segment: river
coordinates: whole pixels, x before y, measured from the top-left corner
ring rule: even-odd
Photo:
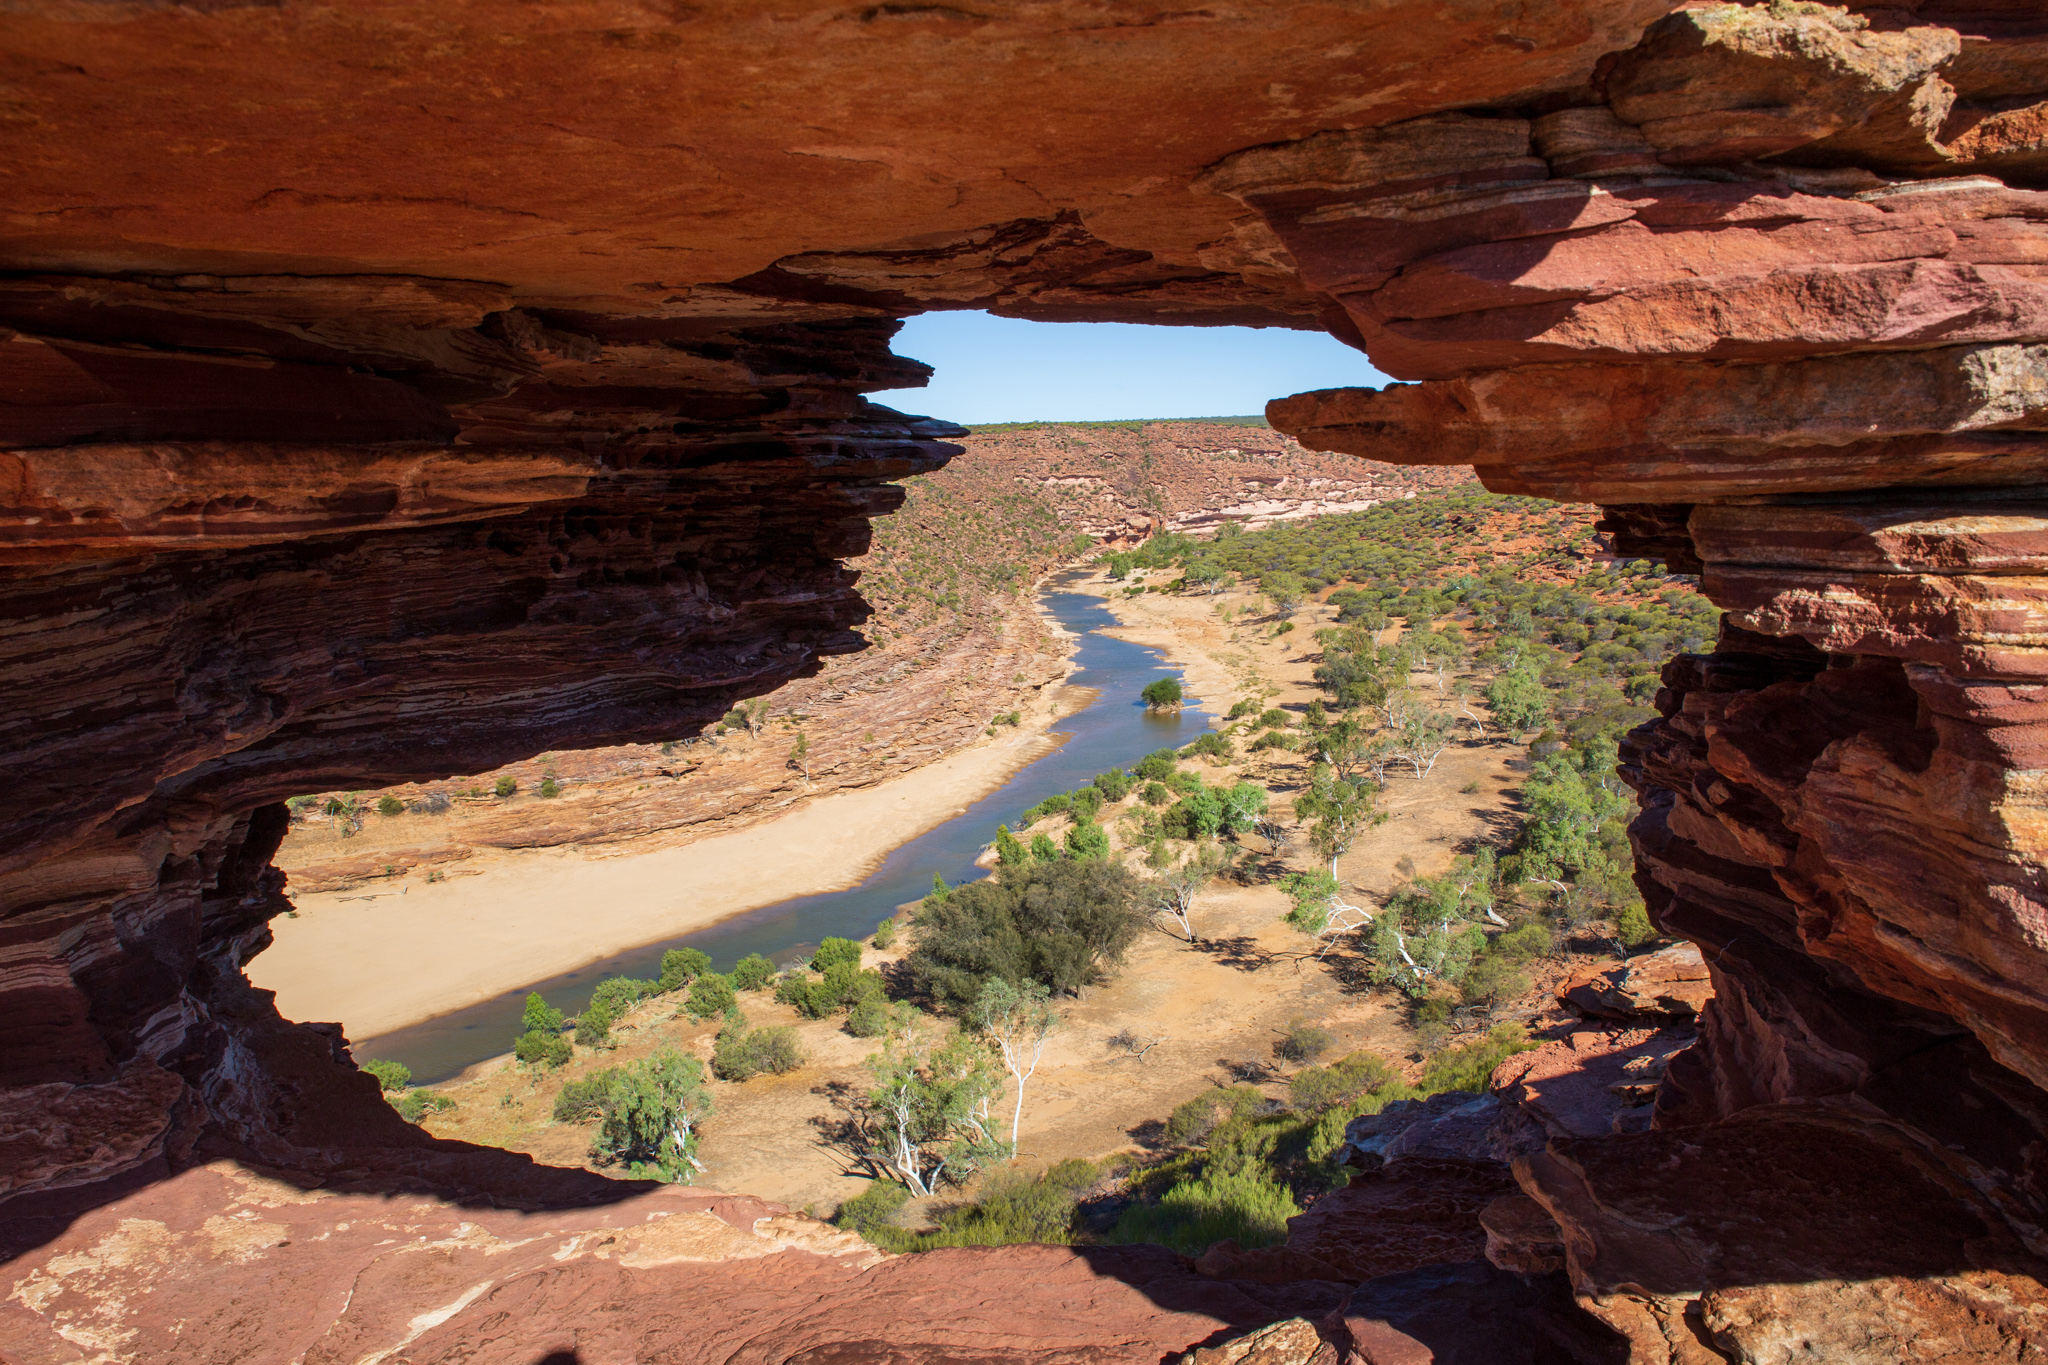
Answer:
[[[1195,698],[1177,714],[1154,714],[1139,700],[1140,689],[1169,670],[1158,651],[1098,633],[1117,622],[1096,597],[1062,589],[1081,575],[1056,577],[1041,599],[1058,624],[1078,637],[1071,685],[1093,692],[1086,705],[1058,721],[1052,733],[1059,746],[1016,772],[1003,786],[962,813],[893,850],[874,873],[849,890],[792,899],[746,912],[678,937],[655,942],[510,991],[476,1005],[355,1044],[354,1055],[401,1061],[419,1084],[448,1081],[467,1067],[510,1050],[527,994],[536,990],[571,1016],[585,1004],[599,981],[615,976],[656,977],[663,952],[680,946],[701,949],[721,972],[752,952],[784,964],[803,959],[823,937],[865,938],[898,907],[926,895],[936,874],[952,885],[984,875],[974,862],[994,837],[996,828],[1048,795],[1074,789],[1108,768],[1131,765],[1152,750],[1189,743],[1209,722]]]

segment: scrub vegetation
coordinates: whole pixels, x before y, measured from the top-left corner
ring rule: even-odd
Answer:
[[[1584,512],[1462,488],[1422,494],[1358,512],[1197,539],[1169,533],[1098,559],[1111,593],[1156,595],[1296,668],[1284,690],[1244,663],[1233,694],[1171,674],[1146,691],[1155,707],[1198,694],[1216,719],[1197,737],[1040,801],[993,831],[986,879],[933,889],[911,912],[883,921],[870,944],[831,938],[784,971],[755,956],[720,974],[703,954],[671,953],[656,981],[607,980],[576,1020],[531,998],[515,1055],[537,1083],[553,1069],[616,1046],[615,1030],[665,1018],[718,1025],[708,1064],[662,1051],[588,1072],[559,1090],[557,1121],[589,1126],[592,1162],[663,1179],[692,1179],[711,1092],[739,1097],[803,1080],[826,1036],[841,1058],[832,1121],[812,1120],[838,1161],[871,1181],[837,1210],[839,1224],[892,1251],[1027,1241],[1158,1242],[1192,1255],[1226,1237],[1249,1249],[1283,1240],[1287,1220],[1345,1179],[1337,1161],[1347,1123],[1390,1104],[1485,1087],[1496,1065],[1531,1044],[1509,1009],[1569,944],[1641,945],[1656,938],[1629,875],[1625,828],[1634,806],[1616,771],[1621,735],[1651,715],[1659,667],[1673,653],[1710,647],[1718,615],[1686,578],[1602,557]],[[1190,952],[1245,950],[1213,941],[1218,896],[1266,895],[1297,971],[1326,973],[1401,1018],[1414,1050],[1360,1048],[1309,1016],[1274,1031],[1270,1062],[1162,1105],[1140,1150],[1025,1169],[1019,1142],[1045,1089],[1038,1068],[1093,993],[1113,989],[1153,930]],[[1513,772],[1513,796],[1494,796],[1494,822],[1424,874],[1402,857],[1388,888],[1361,891],[1358,854],[1396,807],[1448,800],[1458,772]],[[957,593],[1006,590],[1001,528],[970,520],[993,547],[981,562],[915,572],[899,561],[885,589],[942,611]],[[1161,1038],[1130,1027],[1108,1041],[1113,1064],[1144,1068]],[[661,1132],[645,1115],[672,1104],[683,1124]],[[920,514],[970,516],[934,494]],[[1020,502],[1015,526],[1051,536]]]

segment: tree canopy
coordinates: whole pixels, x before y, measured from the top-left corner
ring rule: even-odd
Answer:
[[[991,976],[1015,983],[1035,980],[1054,992],[1071,992],[1099,980],[1117,966],[1147,919],[1138,903],[1138,879],[1120,864],[1102,860],[1057,859],[1000,867],[995,878],[958,887],[946,899],[929,898],[922,906],[915,926],[916,946],[907,962],[914,978],[939,1004],[959,1012],[970,1008]]]

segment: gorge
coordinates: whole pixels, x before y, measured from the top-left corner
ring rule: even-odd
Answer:
[[[9,117],[0,439],[0,731],[13,798],[0,822],[1,1360],[289,1360],[1159,1360],[1199,1346],[1232,1360],[2030,1360],[2048,1350],[2042,1162],[2048,1079],[2041,774],[2041,457],[2048,389],[2048,21],[2027,0],[1287,4],[1174,11],[1110,0],[1005,7],[637,4],[101,5],[25,0],[0,17]],[[1635,875],[1656,921],[1705,950],[1715,997],[1662,1081],[1647,1131],[1541,1140],[1515,1157],[1520,1219],[1491,1267],[1416,1261],[1359,1287],[1130,1249],[1029,1248],[895,1257],[756,1201],[603,1180],[424,1135],[389,1113],[330,1025],[287,1022],[241,975],[289,898],[273,860],[294,794],[478,773],[548,751],[671,740],[861,644],[861,589],[841,564],[961,432],[863,399],[918,378],[887,346],[898,317],[963,306],[1036,319],[1322,327],[1404,384],[1279,397],[1268,417],[1307,446],[1399,464],[1472,465],[1491,489],[1601,504],[1619,548],[1695,573],[1729,619],[1715,651],[1680,658],[1622,762],[1640,797]],[[1323,1326],[1236,1347],[1237,1333],[1298,1316]],[[1461,1312],[1492,1334],[1485,1348],[1433,1323]]]

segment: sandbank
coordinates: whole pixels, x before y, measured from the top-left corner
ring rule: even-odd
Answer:
[[[891,850],[965,810],[1059,742],[1040,730],[1008,733],[872,787],[826,794],[759,825],[656,851],[584,853],[570,847],[481,853],[463,864],[463,875],[429,883],[423,876],[365,888],[293,895],[299,915],[271,920],[275,943],[247,965],[253,984],[277,993],[277,1008],[289,1020],[340,1021],[355,1040],[388,1033],[639,946],[675,937],[745,911],[797,897],[847,889],[865,878]],[[1074,690],[1062,688],[1059,715],[1073,710]]]

